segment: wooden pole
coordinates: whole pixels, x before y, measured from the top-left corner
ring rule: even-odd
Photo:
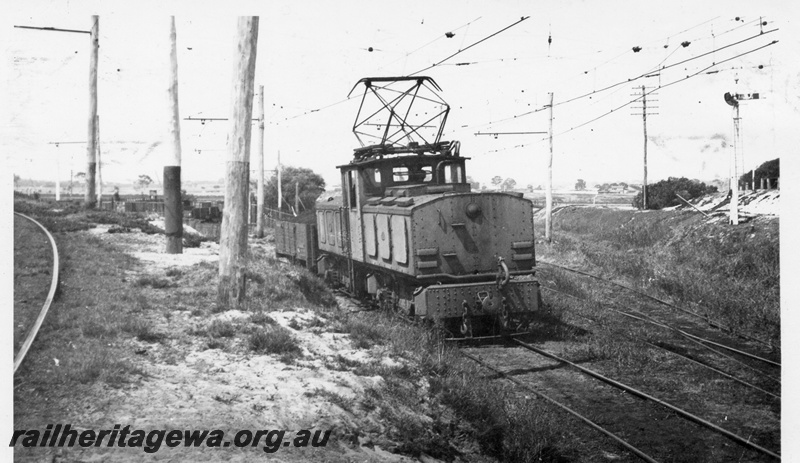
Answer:
[[[167,90],[169,106],[170,123],[169,121],[170,147],[163,171],[163,187],[165,220],[166,254],[182,254],[183,216],[181,194],[181,146],[179,108],[178,82],[177,43],[176,34],[175,19],[172,15],[170,22],[169,82]]]
[[[259,111],[259,131],[258,146],[257,169],[257,201],[256,238],[264,238],[264,220],[263,216],[264,212],[264,136],[265,130],[264,117],[264,86],[260,84],[259,89],[258,107]]]
[[[95,189],[96,159],[96,121],[98,104],[97,87],[98,56],[99,48],[99,16],[92,15],[91,42],[90,63],[89,82],[89,109],[88,124],[87,147],[87,169],[85,181],[86,185],[84,200],[85,207],[91,209],[96,206]]]
[[[245,254],[247,247],[247,220],[245,210],[248,201],[249,191],[250,150],[254,79],[257,51],[258,28],[259,18],[255,16],[238,18],[236,47],[234,51],[234,65],[229,140],[227,149],[226,176],[223,216],[221,227],[219,267],[219,279],[217,303],[220,308],[239,308],[244,301],[245,295]]]
[[[642,87],[642,95],[643,109],[642,113],[643,119],[644,143],[644,165],[643,174],[642,197],[642,207],[645,211],[648,209],[647,186],[647,127],[646,121],[647,109],[646,89],[644,85]]]
[[[295,215],[296,217],[299,213],[299,202],[300,204],[299,195],[299,182],[295,181],[295,199],[294,203],[295,203],[294,207],[295,211]]]
[[[548,172],[546,178],[546,189],[545,212],[545,238],[548,243],[552,241],[552,179],[553,157],[553,99],[554,95],[551,91],[550,96],[549,112],[550,116],[549,129],[549,149]]]
[[[101,149],[100,140],[99,115],[97,115],[96,120],[96,131],[95,129],[96,139],[95,141],[96,145],[96,164],[97,168],[96,172],[97,178],[97,207],[102,207],[102,193],[103,191],[102,174]]]
[[[282,181],[281,170],[282,170],[280,158],[280,152],[278,149],[277,158],[277,183],[278,205],[277,210],[281,212],[282,206]]]
[[[56,154],[55,158],[56,164],[56,188],[55,195],[56,201],[60,201],[60,165],[59,152],[57,147],[56,150]]]

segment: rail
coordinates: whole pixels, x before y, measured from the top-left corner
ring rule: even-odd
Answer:
[[[48,312],[55,295],[59,279],[59,259],[58,250],[54,238],[46,228],[41,223],[30,217],[20,213],[14,212],[17,215],[29,220],[42,229],[50,242],[53,252],[53,269],[50,290],[43,306],[34,324],[28,334],[14,360],[14,372],[15,374],[24,359]]]

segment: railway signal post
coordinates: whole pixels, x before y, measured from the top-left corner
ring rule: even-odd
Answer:
[[[247,207],[249,192],[250,151],[255,67],[256,63],[259,16],[238,17],[234,65],[229,140],[227,149],[226,176],[223,215],[220,236],[219,278],[217,304],[223,307],[237,308],[243,303],[245,295],[245,278],[244,259],[247,246]]]
[[[741,140],[741,132],[739,108],[739,101],[744,100],[752,100],[761,98],[759,93],[746,94],[730,93],[726,92],[723,96],[726,103],[732,107],[734,112],[733,119],[734,134],[733,141],[733,147],[730,170],[730,213],[729,220],[732,225],[738,225],[739,221],[738,216],[739,184],[738,172],[743,170],[743,152]]]

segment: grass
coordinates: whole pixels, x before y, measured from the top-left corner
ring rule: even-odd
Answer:
[[[735,331],[766,338],[776,347],[780,345],[780,268],[778,220],[758,219],[732,227],[725,220],[710,222],[699,214],[667,211],[649,211],[645,213],[586,208],[576,209],[566,208],[554,217],[554,245],[539,247],[539,255],[547,259],[553,259],[572,267],[583,267],[606,276],[616,278],[658,297],[666,298],[724,324]]]
[[[280,326],[267,326],[254,331],[248,338],[248,344],[250,349],[256,353],[265,354],[272,354],[279,355],[283,361],[289,361],[295,358],[302,356],[302,350],[298,341],[287,329]]]

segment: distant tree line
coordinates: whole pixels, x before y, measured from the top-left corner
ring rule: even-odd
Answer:
[[[707,194],[714,193],[718,191],[716,186],[710,186],[697,180],[691,180],[684,177],[679,178],[671,177],[670,178],[647,186],[647,196],[648,208],[656,210],[681,204],[683,202],[676,196],[679,195],[688,200]],[[642,193],[640,192],[635,197],[633,201],[633,206],[637,208],[642,208]]]
[[[780,158],[762,163],[755,171],[755,184],[759,185],[762,178],[769,179],[775,179],[780,177]],[[753,171],[751,170],[744,174],[739,178],[739,182],[742,184],[753,182]]]

